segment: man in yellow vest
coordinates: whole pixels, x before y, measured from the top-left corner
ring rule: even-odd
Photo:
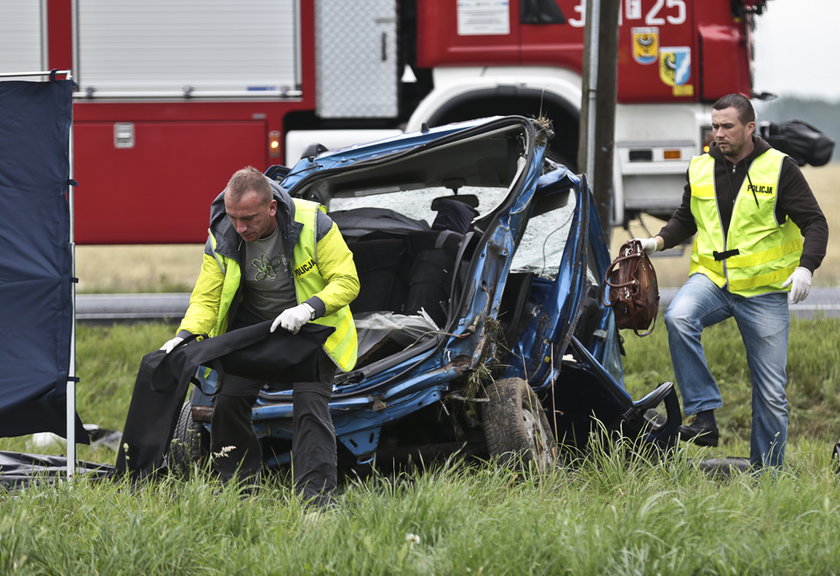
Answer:
[[[714,139],[707,154],[691,159],[682,204],[654,238],[640,239],[647,253],[672,247],[694,236],[689,277],[669,305],[665,317],[673,366],[687,415],[695,415],[693,422],[680,428],[680,438],[707,446],[718,446],[719,434],[713,411],[723,405],[720,391],[707,365],[701,339],[702,329],[734,316],[745,345],[752,387],[751,463],[754,468],[783,465],[788,425],[788,406],[785,389],[789,318],[788,299],[794,304],[807,298],[813,274],[825,255],[828,233],[825,217],[796,162],[755,135],[755,112],[748,98],[738,94],[728,94],[714,103],[711,116]]]
[[[215,397],[210,433],[213,464],[224,482],[235,478],[247,484],[257,480],[262,464],[261,446],[252,428],[251,409],[260,390],[278,383],[293,386],[293,432],[292,459],[295,488],[305,499],[324,503],[337,485],[336,437],[328,406],[336,367],[348,372],[356,365],[357,337],[349,305],[359,293],[359,281],[352,255],[335,223],[313,202],[291,198],[286,191],[251,166],[235,172],[222,193],[212,202],[210,228],[201,270],[191,296],[189,305],[175,337],[161,347],[168,352],[190,334],[219,335],[230,330],[273,319],[270,332],[280,329],[296,334],[306,322],[314,322],[335,328],[318,354],[300,361],[270,384],[226,374]]]

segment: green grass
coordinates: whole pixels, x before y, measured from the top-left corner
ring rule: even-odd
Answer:
[[[733,574],[840,574],[840,551],[835,542],[840,529],[840,484],[830,450],[840,431],[836,390],[840,321],[818,319],[793,322],[790,351],[791,437],[786,468],[781,473],[756,476],[738,472],[727,478],[714,478],[697,467],[701,457],[747,454],[749,382],[736,328],[728,323],[710,329],[704,335],[713,372],[721,378],[726,407],[720,411],[724,442],[718,450],[681,445],[671,460],[647,461],[620,444],[597,449],[589,458],[546,474],[513,471],[490,464],[463,464],[454,459],[424,471],[349,481],[339,498],[337,508],[313,517],[292,492],[286,475],[268,475],[258,495],[245,499],[201,473],[187,482],[168,479],[141,487],[80,477],[73,482],[45,483],[0,495],[0,574],[52,575],[327,574]],[[103,328],[80,326],[78,333],[78,410],[84,421],[118,430],[123,424],[139,359],[171,336],[173,325],[141,324]],[[636,397],[672,376],[664,328],[661,324],[649,339],[626,335],[628,386]],[[112,464],[114,452],[80,446],[80,459]],[[26,451],[28,438],[0,440],[0,449]]]
[[[739,474],[727,480],[712,480],[681,452],[667,464],[646,462],[619,450],[598,454],[574,469],[557,470],[543,475],[516,473],[490,465],[471,467],[454,462],[419,474],[371,478],[351,483],[339,499],[339,506],[312,519],[284,483],[269,479],[258,495],[242,501],[232,489],[221,490],[204,477],[185,482],[166,481],[140,488],[79,480],[72,485],[40,486],[0,499],[0,571],[4,574],[180,574],[513,574],[837,574],[840,561],[835,539],[840,523],[837,477],[828,467],[757,477]]]

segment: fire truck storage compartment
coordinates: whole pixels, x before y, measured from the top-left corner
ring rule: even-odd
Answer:
[[[45,40],[42,34],[41,22],[41,0],[17,0],[5,3],[0,14],[0,73],[10,73],[39,71],[46,69],[44,56]]]
[[[362,2],[349,2],[345,0],[320,0],[316,5],[316,67],[318,71],[316,82],[316,96],[318,104],[318,115],[323,118],[392,118],[398,116],[397,96],[399,73],[397,69],[397,16],[395,0],[366,0]]]
[[[242,0],[232,3],[227,0],[148,0],[141,2],[114,2],[110,0],[76,0],[76,33],[77,51],[73,66],[81,93],[94,97],[185,97],[254,95],[263,96],[299,88],[300,81],[298,0]]]
[[[188,243],[206,237],[209,220],[209,205],[236,169],[265,159],[266,126],[263,120],[235,122],[75,122],[74,127],[75,146],[88,153],[76,155],[75,178],[79,184],[75,200],[77,241],[82,244],[104,244],[137,243],[138,234],[158,243]],[[196,190],[196,171],[202,172],[202,181],[215,183],[213,188]],[[85,194],[85,190],[110,190],[108,198]],[[133,129],[132,147],[124,146],[124,134]]]

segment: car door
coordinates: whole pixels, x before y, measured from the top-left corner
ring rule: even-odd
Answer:
[[[596,279],[589,265],[591,243],[600,231],[591,229],[592,200],[584,180],[559,165],[556,169],[542,176],[529,207],[529,216],[512,260],[511,280],[526,275],[519,293],[527,292],[529,301],[525,306],[517,337],[511,346],[511,356],[506,374],[511,376],[527,374],[529,382],[536,388],[546,386],[558,369],[562,357],[581,317],[583,306],[592,295],[588,288]]]

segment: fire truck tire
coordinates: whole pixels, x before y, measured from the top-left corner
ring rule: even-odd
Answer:
[[[192,415],[192,405],[186,401],[181,409],[167,455],[167,464],[171,472],[177,476],[185,479],[189,477],[195,466],[201,468],[207,466],[209,462],[209,449],[210,443],[209,432],[202,424],[194,422]]]
[[[557,448],[553,433],[543,408],[535,392],[525,380],[518,378],[508,378],[493,382],[486,386],[487,402],[483,404],[482,421],[487,449],[490,456],[498,459],[501,464],[508,466],[534,466],[542,472],[556,466],[557,456]]]

